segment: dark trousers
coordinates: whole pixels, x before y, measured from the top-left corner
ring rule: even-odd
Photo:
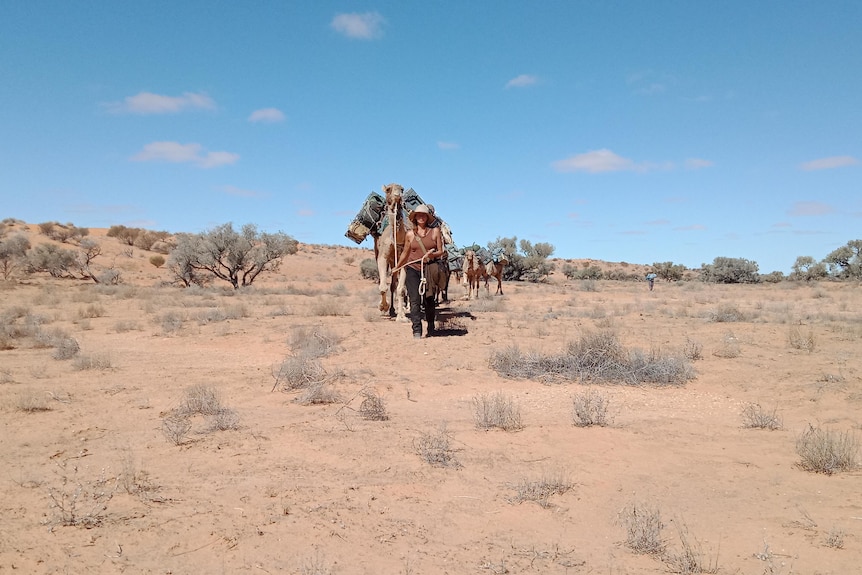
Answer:
[[[425,296],[420,296],[419,291],[421,279],[421,272],[410,267],[406,267],[406,287],[410,308],[410,317],[412,324],[412,330],[414,334],[422,334],[422,328],[421,322],[422,314],[422,305],[424,302],[425,317],[427,324],[428,333],[433,333],[435,328],[435,307],[436,303],[433,295],[427,296],[432,290],[428,290]]]

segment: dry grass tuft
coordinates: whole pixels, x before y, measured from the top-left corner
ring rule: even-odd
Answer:
[[[853,433],[822,429],[809,424],[809,428],[801,434],[796,443],[796,450],[801,459],[800,465],[805,470],[829,475],[844,471],[849,471],[857,468],[857,459],[859,447],[857,439]]]
[[[612,424],[612,417],[608,415],[610,400],[607,394],[591,388],[585,391],[576,395],[572,398],[573,406],[573,424],[580,427],[597,426],[606,426]]]
[[[303,405],[323,405],[337,403],[342,399],[340,394],[333,386],[331,382],[327,380],[314,383],[303,388],[302,393],[295,399],[296,403]]]
[[[185,443],[191,430],[192,424],[189,416],[184,413],[174,411],[169,413],[162,419],[162,429],[163,433],[168,440],[175,445],[181,445]]]
[[[367,420],[378,421],[384,421],[389,419],[384,400],[375,390],[366,390],[362,392],[364,398],[359,407],[359,412],[362,417]]]
[[[791,347],[798,350],[806,351],[810,353],[814,351],[816,346],[816,339],[813,330],[809,330],[807,334],[802,334],[801,330],[796,326],[792,326],[789,330],[788,335],[788,341]]]
[[[325,357],[337,349],[340,339],[331,331],[322,326],[297,326],[293,328],[291,336],[288,343],[295,354],[313,358]]]
[[[473,398],[472,402],[476,427],[480,429],[488,429],[497,428],[507,431],[517,431],[523,429],[520,408],[513,399],[499,391],[494,393],[484,393]]]
[[[662,535],[665,525],[661,518],[661,514],[659,508],[639,503],[631,503],[618,513],[618,522],[626,529],[626,546],[637,554],[660,554],[665,551],[666,543]]]
[[[689,533],[687,525],[683,522],[676,521],[680,545],[679,551],[668,551],[663,555],[663,559],[670,572],[682,575],[712,574],[718,572],[717,557],[713,558],[708,557],[704,551],[701,542]]]
[[[573,484],[565,471],[558,470],[550,473],[545,473],[537,480],[532,480],[524,479],[512,488],[517,492],[509,501],[514,504],[519,504],[526,501],[535,502],[545,509],[551,507],[550,498],[555,495],[562,495],[569,491],[573,488]]]
[[[285,391],[293,391],[319,384],[327,380],[329,376],[320,361],[313,357],[303,354],[285,358],[279,367],[274,368],[272,374],[275,381],[273,391],[280,386]]]
[[[735,303],[721,303],[716,309],[709,314],[709,320],[715,322],[742,322],[747,320],[747,316],[741,311]]]
[[[453,449],[451,436],[448,431],[445,424],[442,424],[436,432],[424,433],[418,438],[414,439],[414,448],[419,456],[427,463],[435,467],[452,468],[460,468],[461,464],[456,457]]]
[[[29,413],[43,412],[51,410],[46,394],[42,394],[31,390],[29,391],[24,391],[17,396],[15,406],[17,410]]]
[[[743,427],[750,428],[773,430],[779,430],[783,428],[783,421],[777,412],[777,408],[773,408],[771,411],[763,408],[758,404],[754,403],[749,403],[742,409]]]

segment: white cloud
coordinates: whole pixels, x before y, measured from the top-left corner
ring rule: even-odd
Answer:
[[[262,109],[256,110],[249,116],[248,121],[255,123],[259,122],[268,123],[276,123],[284,121],[285,117],[284,113],[276,108],[266,108]]]
[[[831,206],[822,202],[810,201],[801,201],[793,203],[793,207],[786,212],[792,216],[812,216],[825,215],[834,213],[835,209]]]
[[[597,173],[623,171],[634,171],[638,169],[637,165],[630,159],[624,158],[607,149],[601,149],[573,156],[569,158],[553,162],[552,165],[557,172],[578,172]]]
[[[239,155],[233,153],[221,151],[215,152],[205,152],[199,143],[182,144],[175,142],[153,142],[144,146],[139,153],[131,157],[131,161],[149,162],[190,163],[202,168],[211,168],[223,165],[233,164],[239,159]]]
[[[333,19],[331,23],[331,27],[338,32],[350,38],[367,40],[377,38],[382,36],[382,28],[385,23],[385,19],[377,12],[368,12],[363,14],[355,13],[347,13],[337,14]]]
[[[438,141],[437,144],[438,148],[442,150],[448,150],[459,149],[460,147],[459,143],[452,142]]]
[[[685,167],[690,170],[694,170],[711,167],[715,164],[712,161],[698,158],[690,158],[685,160]]]
[[[524,87],[536,84],[538,80],[537,76],[532,75],[522,74],[508,81],[505,86],[506,89],[513,88],[517,88]]]
[[[855,165],[859,163],[857,159],[851,156],[833,156],[810,161],[800,164],[800,169],[807,171],[811,171],[837,168]]]
[[[128,113],[144,115],[177,113],[186,109],[215,109],[216,104],[207,94],[186,92],[179,96],[167,96],[146,92],[142,92],[133,96],[126,97],[122,102],[115,102],[104,105],[111,113]]]

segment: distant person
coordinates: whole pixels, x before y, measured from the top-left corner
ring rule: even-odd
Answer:
[[[653,291],[654,287],[654,282],[657,276],[658,275],[654,273],[650,273],[646,275],[646,279],[648,284],[649,291]]]

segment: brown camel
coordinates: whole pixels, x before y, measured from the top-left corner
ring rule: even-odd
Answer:
[[[490,295],[489,282],[490,277],[493,277],[497,279],[497,287],[495,294],[503,295],[502,286],[502,273],[503,269],[508,263],[507,259],[502,258],[497,262],[490,260],[484,266],[480,266],[483,270],[482,275],[484,279],[487,293]]]
[[[484,268],[480,262],[478,257],[472,249],[465,252],[462,270],[462,282],[466,289],[466,299],[470,300],[475,289],[475,296],[478,298],[479,283],[480,277]]]
[[[406,276],[403,270],[396,275],[391,272],[404,245],[406,230],[402,204],[403,186],[395,183],[382,186],[386,202],[385,214],[388,221],[381,231],[379,236],[375,237],[374,250],[378,268],[379,280],[379,288],[381,299],[379,306],[380,311],[384,312],[388,310],[390,315],[400,321],[407,321],[404,305],[404,300],[406,292],[405,281]],[[387,295],[391,291],[391,303],[387,301]]]

